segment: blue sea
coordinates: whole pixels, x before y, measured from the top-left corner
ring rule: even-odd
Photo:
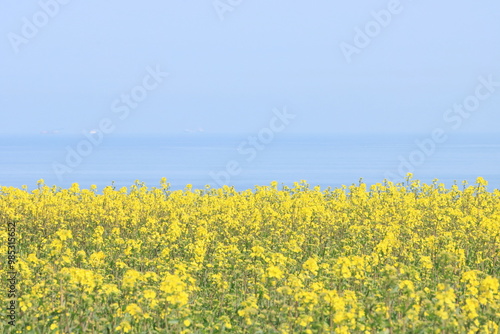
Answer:
[[[335,187],[360,183],[360,177],[367,185],[381,182],[386,178],[396,182],[401,181],[407,172],[413,172],[415,178],[427,183],[437,179],[449,186],[456,181],[460,186],[465,179],[472,185],[478,176],[484,177],[489,183],[488,189],[500,188],[500,135],[449,135],[445,142],[437,143],[431,140],[429,135],[287,135],[278,133],[271,137],[259,137],[255,134],[243,135],[213,135],[200,133],[157,136],[108,135],[100,138],[96,134],[86,136],[44,135],[24,136],[0,135],[0,185],[20,187],[25,185],[34,190],[39,179],[44,179],[46,184],[65,188],[76,182],[84,189],[94,184],[100,189],[111,184],[116,187],[131,186],[137,179],[151,187],[159,186],[161,177],[165,177],[173,190],[184,189],[188,183],[194,188],[219,187],[223,184],[234,186],[238,190],[253,188],[257,185],[269,185],[272,180],[289,186],[304,179],[312,186]]]

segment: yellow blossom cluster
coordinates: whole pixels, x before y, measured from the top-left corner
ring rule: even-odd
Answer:
[[[499,333],[500,315],[500,190],[487,190],[487,182],[479,177],[475,185],[445,187],[441,183],[422,184],[408,176],[405,183],[396,184],[386,181],[370,186],[363,184],[324,189],[310,186],[304,181],[278,189],[278,183],[238,192],[232,187],[172,190],[164,179],[158,187],[149,188],[138,182],[128,188],[81,189],[76,183],[68,189],[46,186],[42,180],[34,191],[0,186],[0,251],[6,255],[9,222],[16,225],[17,313],[16,324],[0,323],[0,333],[377,333]],[[3,283],[10,269],[3,262],[0,271]],[[10,302],[4,292],[2,306]]]

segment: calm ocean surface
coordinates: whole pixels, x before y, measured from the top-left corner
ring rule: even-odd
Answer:
[[[398,168],[405,174],[412,166],[401,162],[401,158],[413,162],[414,178],[430,183],[435,177],[448,186],[457,180],[459,184],[464,180],[474,183],[476,177],[483,176],[489,183],[489,189],[500,188],[500,136],[486,135],[449,135],[446,142],[427,148],[430,154],[424,155],[414,141],[426,139],[428,135],[389,135],[385,136],[349,135],[315,136],[301,135],[291,136],[278,133],[270,143],[263,143],[257,139],[258,150],[254,147],[246,135],[217,135],[135,136],[107,135],[99,145],[84,143],[85,136],[40,135],[36,136],[0,136],[0,185],[20,187],[26,184],[30,190],[35,188],[37,180],[44,178],[47,184],[67,187],[77,181],[83,189],[95,183],[100,189],[114,182],[115,187],[130,186],[136,179],[145,182],[147,186],[158,186],[161,178],[165,176],[173,189],[182,189],[189,183],[195,188],[203,188],[206,184],[216,188],[223,183],[235,186],[237,190],[252,188],[256,185],[267,185],[274,180],[287,185],[303,179],[313,186],[319,185],[323,188],[358,183],[361,176],[367,184],[379,183],[387,176],[398,182]],[[68,147],[75,151],[69,155]]]

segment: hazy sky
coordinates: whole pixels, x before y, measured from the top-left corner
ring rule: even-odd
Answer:
[[[451,126],[458,115],[448,112],[448,122],[443,118],[449,108],[462,103],[479,89],[484,97],[488,91],[477,78],[489,79],[491,92],[455,130],[461,132],[496,132],[500,123],[500,88],[490,81],[500,82],[500,2],[496,0],[472,1],[311,1],[258,0],[148,1],[112,0],[108,1],[46,0],[29,2],[8,0],[2,3],[0,13],[0,133],[37,133],[48,130],[60,130],[64,133],[76,133],[97,128],[101,119],[110,118],[116,127],[116,133],[177,133],[202,130],[206,133],[253,132],[268,124],[273,115],[272,109],[285,107],[296,117],[286,130],[291,133],[429,132],[438,125]],[[168,72],[169,77],[157,76],[151,76],[151,71]],[[129,94],[135,94],[136,102],[124,100]]]

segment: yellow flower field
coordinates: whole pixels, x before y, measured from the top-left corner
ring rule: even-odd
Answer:
[[[446,187],[440,183],[422,184],[409,176],[404,184],[381,183],[368,187],[362,183],[335,189],[311,188],[305,181],[280,189],[277,182],[240,192],[228,187],[170,191],[165,179],[158,188],[149,188],[138,182],[129,188],[81,189],[76,183],[69,189],[50,187],[40,181],[35,191],[0,186],[1,254],[8,254],[9,226],[15,226],[15,261],[10,269],[5,255],[1,266],[3,315],[12,299],[7,296],[9,272],[17,271],[15,325],[10,325],[4,315],[0,324],[0,333],[498,333],[500,320],[500,190],[487,190],[487,182],[479,177],[475,184]]]

